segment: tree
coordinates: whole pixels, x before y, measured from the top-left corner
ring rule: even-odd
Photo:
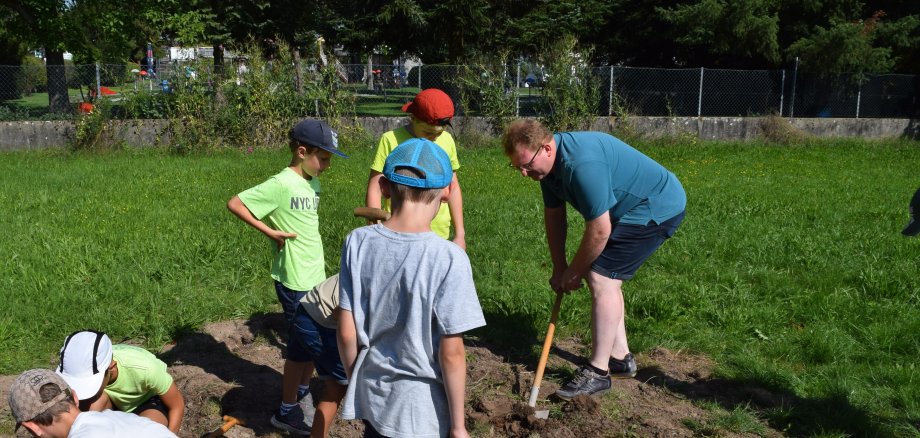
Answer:
[[[823,76],[836,76],[848,73],[858,74],[888,72],[894,64],[889,47],[879,47],[874,45],[877,24],[880,17],[876,16],[864,22],[832,22],[828,27],[816,26],[812,34],[793,43],[788,49],[789,55],[799,57],[803,60],[802,69]]]
[[[67,13],[69,9],[63,2],[52,0],[2,0],[0,7],[4,7],[7,14],[18,14],[19,20],[9,21],[17,29],[15,34],[23,36],[31,43],[37,46],[44,47],[47,69],[49,104],[49,110],[53,112],[70,112],[70,107],[64,65],[63,52],[68,46],[67,42],[71,42],[79,36],[75,29],[75,23],[68,19]]]
[[[0,13],[9,17],[12,13],[17,19],[8,21],[14,34],[20,38],[21,43],[44,48],[46,63],[49,110],[53,112],[71,112],[67,90],[68,86],[65,72],[63,55],[65,50],[73,53],[76,60],[85,62],[105,59],[122,59],[120,55],[131,42],[133,22],[130,18],[131,11],[119,2],[107,0],[0,0]]]
[[[678,62],[686,63],[692,59],[695,65],[731,67],[763,68],[775,65],[780,58],[780,50],[777,38],[778,30],[778,6],[775,0],[701,0],[696,2],[679,5],[669,8],[655,8],[664,20],[675,26],[676,37],[674,41],[684,49],[684,59]]]

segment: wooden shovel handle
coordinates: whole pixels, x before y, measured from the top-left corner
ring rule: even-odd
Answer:
[[[557,293],[550,320],[537,368],[531,393],[529,403],[531,407],[535,406],[538,391],[542,381],[551,346],[559,311],[564,294],[562,293]]]

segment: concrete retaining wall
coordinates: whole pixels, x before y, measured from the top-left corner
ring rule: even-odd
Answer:
[[[592,126],[594,130],[609,132],[624,130],[651,137],[694,135],[707,140],[751,140],[762,136],[766,118],[746,118],[638,117],[633,116],[626,118],[598,118]],[[838,137],[885,138],[906,136],[910,138],[920,139],[920,119],[811,119],[781,119],[788,122],[792,128],[817,137]],[[69,121],[21,121],[17,122],[0,122],[0,150],[29,150],[65,147],[74,137],[74,123]],[[165,120],[110,121],[104,134],[114,140],[137,146],[157,146],[170,144],[169,122]],[[366,117],[358,119],[358,123],[371,135],[375,137],[405,123],[406,119],[401,117]],[[485,118],[459,117],[453,121],[453,130],[459,134],[496,135]]]

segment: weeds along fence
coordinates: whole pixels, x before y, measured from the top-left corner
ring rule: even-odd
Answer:
[[[285,118],[335,115],[398,116],[402,105],[422,88],[442,88],[455,99],[458,114],[494,117],[531,116],[548,117],[559,111],[559,96],[578,94],[589,112],[599,116],[633,115],[650,116],[752,116],[882,118],[917,118],[920,105],[920,75],[847,75],[829,79],[814,77],[792,70],[659,69],[655,68],[567,66],[561,68],[520,62],[491,65],[336,64],[324,67],[310,63],[297,70],[289,60],[268,61],[253,59],[228,59],[224,64],[216,67],[211,59],[177,62],[161,62],[149,71],[135,64],[65,65],[62,73],[49,75],[45,65],[0,66],[0,120],[18,120],[68,118],[67,111],[49,111],[49,90],[67,91],[65,106],[76,113],[86,103],[109,102],[113,118],[147,118],[190,117],[196,115],[188,105],[197,105],[196,111],[222,112],[224,106],[204,105],[208,99],[234,105],[243,112],[269,111]],[[188,96],[195,96],[199,101],[191,102]]]

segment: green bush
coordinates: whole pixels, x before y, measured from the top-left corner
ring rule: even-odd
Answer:
[[[33,93],[47,92],[47,76],[45,70],[43,60],[30,55],[23,58],[22,63],[22,74],[20,78],[20,86],[23,94],[27,96]]]
[[[579,47],[576,38],[569,36],[562,38],[542,52],[541,61],[546,67],[542,101],[545,106],[543,121],[548,128],[555,131],[566,131],[588,129],[597,113],[597,108],[599,88],[596,77],[592,74],[587,62],[591,57],[591,50]]]
[[[467,115],[477,115],[487,118],[494,132],[501,132],[505,127],[516,115],[516,104],[518,96],[517,87],[508,82],[508,54],[504,53],[490,59],[484,57],[480,59],[475,59],[469,64],[460,66],[460,72],[455,81],[459,86],[461,106],[467,111]]]
[[[211,60],[196,60],[177,67],[169,92],[143,90],[125,93],[124,104],[124,115],[129,118],[169,118],[173,143],[177,151],[203,150],[230,147],[244,148],[276,146],[286,142],[287,132],[296,120],[305,117],[319,117],[328,121],[332,126],[341,128],[344,121],[354,117],[354,96],[342,89],[335,67],[317,68],[301,67],[302,86],[296,84],[297,71],[290,48],[282,44],[274,51],[275,57],[270,63],[262,57],[262,49],[253,43],[232,50],[245,56],[224,66],[222,74],[214,71]],[[313,60],[306,57],[301,64],[308,64]]]

